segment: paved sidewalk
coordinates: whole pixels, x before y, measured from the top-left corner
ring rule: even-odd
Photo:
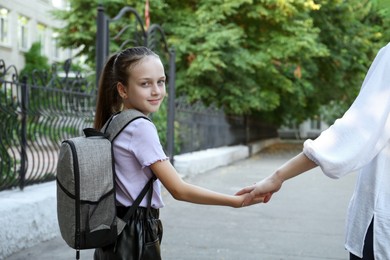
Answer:
[[[164,235],[162,243],[162,254],[164,260],[281,260],[348,259],[348,254],[344,249],[344,222],[348,203],[351,196],[355,181],[355,174],[351,174],[339,180],[330,179],[323,175],[319,169],[315,169],[299,177],[288,181],[269,203],[238,209],[216,206],[205,206],[176,201],[165,191],[164,196],[166,207],[161,210],[161,217],[164,227]],[[301,149],[301,145],[289,144],[286,145],[275,145],[252,157],[211,171],[187,178],[188,182],[212,189],[216,191],[233,194],[242,187],[255,182],[263,178]],[[51,240],[12,255],[5,260],[53,260],[75,259],[75,251],[67,246],[59,236]],[[92,259],[93,250],[81,251],[81,259]]]

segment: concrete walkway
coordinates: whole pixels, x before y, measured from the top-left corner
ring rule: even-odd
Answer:
[[[161,217],[164,227],[164,235],[162,245],[163,260],[198,260],[203,259],[218,260],[257,259],[273,260],[290,259],[294,260],[325,259],[347,259],[348,255],[343,246],[344,236],[344,223],[347,206],[354,186],[355,175],[351,174],[340,180],[333,180],[324,176],[318,168],[285,183],[281,191],[275,195],[270,203],[238,209],[197,205],[174,200],[165,190],[163,195],[166,207],[161,210]],[[235,160],[232,164],[226,165],[201,173],[184,176],[188,182],[217,191],[232,194],[242,187],[255,182],[263,178],[301,149],[301,144],[290,144],[286,145],[274,145],[253,156]],[[48,239],[32,244],[30,248],[21,249],[4,259],[10,260],[35,259],[46,260],[53,259],[62,260],[75,258],[75,251],[67,246],[57,231]],[[81,259],[92,259],[93,250],[81,251]],[[42,226],[31,226],[26,228],[30,231]],[[55,205],[48,205],[55,214]],[[9,217],[10,224],[16,220]],[[52,193],[49,187],[45,192]],[[0,204],[4,201],[0,195]]]

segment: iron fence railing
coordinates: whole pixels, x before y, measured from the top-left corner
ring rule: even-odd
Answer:
[[[75,136],[82,135],[82,129],[92,127],[95,107],[96,91],[87,80],[76,74],[71,76],[66,65],[64,71],[59,72],[54,65],[51,71],[43,72],[36,72],[29,78],[20,78],[14,66],[7,67],[4,61],[0,59],[0,191],[18,186],[22,189],[27,185],[54,180],[55,176],[58,152],[61,141]],[[278,136],[274,127],[265,125],[259,120],[236,116],[226,116],[220,109],[204,106],[200,103],[189,105],[181,98],[176,98],[175,103],[175,130],[176,154],[196,151],[223,146],[247,143],[256,140]]]
[[[0,59],[0,118],[1,122],[0,137],[0,191],[17,185],[22,189],[27,185],[43,182],[55,179],[56,164],[59,145],[61,141],[70,137],[82,134],[81,129],[92,126],[95,96],[95,89],[90,87],[88,82],[77,74],[70,77],[69,70],[57,73],[57,67],[53,66],[51,71],[40,72],[36,71],[28,78],[20,78],[14,66],[7,67],[4,61]]]
[[[277,137],[277,132],[275,127],[265,123],[258,118],[244,116],[226,115],[223,110],[212,106],[208,107],[204,106],[201,102],[189,105],[183,98],[176,98],[176,104],[175,119],[177,135],[175,141],[180,148],[180,153],[184,153],[231,145],[244,144],[263,139],[272,138]]]

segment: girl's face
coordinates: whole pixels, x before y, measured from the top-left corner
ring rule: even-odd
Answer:
[[[165,84],[166,76],[165,78],[164,68],[160,59],[154,56],[146,56],[130,69],[130,74],[128,82],[128,86],[123,86],[120,82],[118,85],[118,90],[120,95],[123,99],[124,107],[128,109],[137,109],[146,115],[158,111],[159,108],[166,94]]]

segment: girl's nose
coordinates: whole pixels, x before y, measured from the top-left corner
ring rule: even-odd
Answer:
[[[161,91],[158,85],[158,83],[154,83],[156,84],[153,84],[152,94],[157,95],[161,93]]]

